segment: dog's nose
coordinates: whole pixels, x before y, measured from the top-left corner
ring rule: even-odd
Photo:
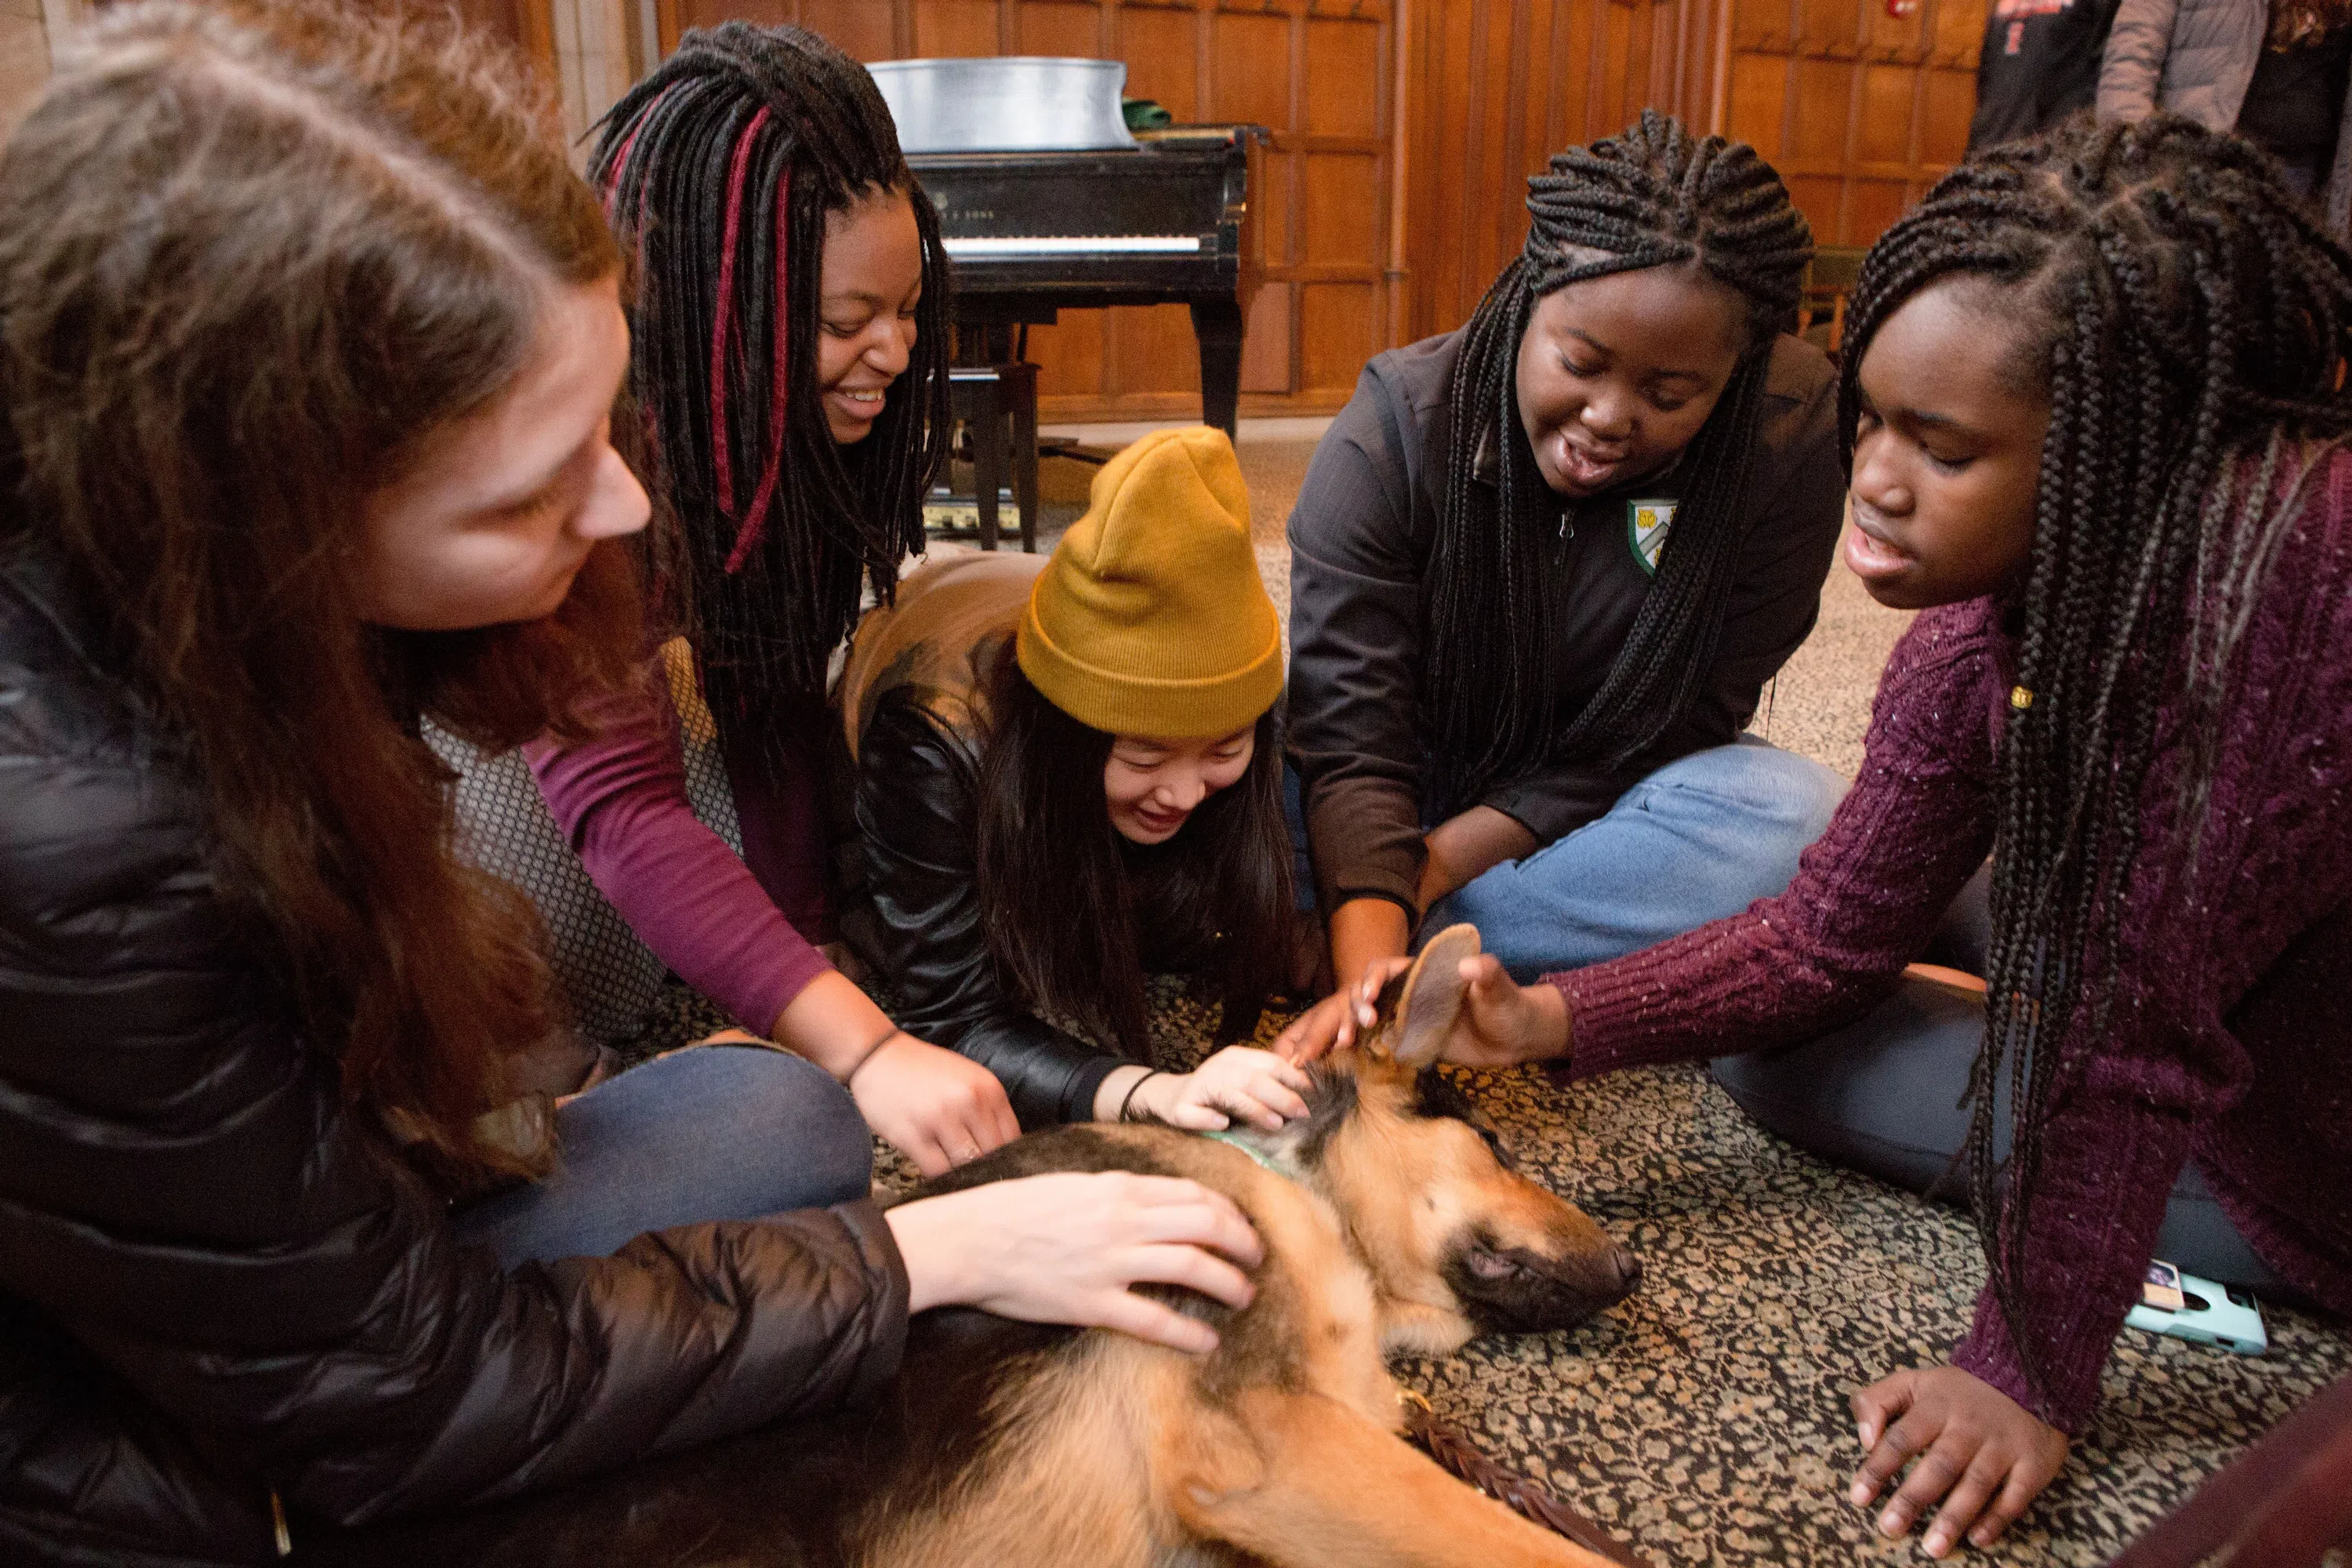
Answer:
[[[1621,1291],[1631,1293],[1639,1284],[1643,1276],[1643,1265],[1637,1257],[1622,1247],[1615,1247],[1612,1260],[1618,1275]]]

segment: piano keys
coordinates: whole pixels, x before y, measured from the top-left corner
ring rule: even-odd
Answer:
[[[1267,133],[1262,126],[1172,127],[1139,132],[1134,149],[1047,152],[970,152],[910,153],[908,162],[940,213],[943,243],[954,265],[954,318],[970,337],[1002,341],[1015,325],[1054,323],[1060,310],[1181,302],[1189,307],[1200,355],[1204,421],[1233,432],[1237,408],[1244,307],[1258,283],[1260,250],[1249,197]],[[992,347],[962,356],[973,363],[1011,358]]]

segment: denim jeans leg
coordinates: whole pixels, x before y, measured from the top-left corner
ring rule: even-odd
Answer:
[[[678,1225],[751,1218],[795,1209],[828,1206],[868,1195],[872,1173],[871,1137],[850,1095],[822,1069],[797,1056],[759,1047],[711,1046],[678,1052],[627,1071],[568,1102],[556,1112],[562,1163],[547,1178],[493,1194],[459,1211],[453,1221],[460,1240],[494,1250],[503,1264],[610,1254],[641,1233]]]
[[[1627,791],[1606,815],[1520,860],[1495,868],[1433,907],[1422,929],[1430,933],[1464,921],[1477,926],[1484,944],[1522,983],[1544,973],[1580,967],[1639,950],[1785,890],[1802,849],[1821,835],[1846,785],[1825,766],[1744,736],[1738,742],[1689,754],[1657,770]]]

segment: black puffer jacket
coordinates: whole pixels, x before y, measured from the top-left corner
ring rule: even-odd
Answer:
[[[283,1499],[298,1544],[308,1520],[358,1522],[515,1492],[860,1395],[894,1372],[905,1335],[906,1277],[879,1213],[864,1202],[768,1223],[697,1226],[638,1240],[615,1256],[501,1271],[488,1256],[454,1244],[440,1205],[367,1120],[343,1113],[333,1057],[299,1038],[207,872],[201,805],[169,745],[141,722],[123,689],[86,658],[50,572],[20,552],[0,566],[0,1563],[261,1563],[274,1557],[270,1491]]]

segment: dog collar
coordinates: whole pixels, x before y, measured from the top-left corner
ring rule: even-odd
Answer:
[[[1288,1175],[1262,1152],[1228,1131],[1207,1131],[1197,1133],[1201,1137],[1223,1143],[1239,1150],[1266,1171],[1289,1180]]]

